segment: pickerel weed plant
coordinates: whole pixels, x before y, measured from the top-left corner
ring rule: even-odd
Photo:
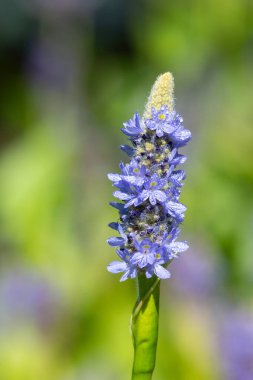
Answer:
[[[132,146],[122,144],[121,148],[130,158],[130,162],[125,165],[122,161],[119,166],[121,171],[119,174],[108,174],[109,178],[117,190],[112,194],[122,202],[110,202],[119,212],[119,221],[110,223],[110,227],[118,232],[119,236],[108,238],[108,244],[119,249],[115,250],[121,260],[112,262],[108,266],[108,270],[113,273],[123,272],[120,282],[130,278],[135,278],[137,283],[137,299],[131,318],[131,327],[134,349],[134,360],[132,374],[132,379],[137,380],[151,379],[155,365],[158,329],[160,280],[170,278],[170,273],[167,268],[171,261],[188,248],[186,242],[177,241],[186,208],[179,200],[182,187],[182,182],[185,178],[185,172],[175,168],[186,161],[186,157],[178,152],[179,148],[186,145],[191,137],[190,131],[184,128],[183,119],[175,110],[173,92],[174,84],[173,77],[169,72],[158,77],[152,89],[142,118],[137,112],[128,122],[124,123],[123,133],[128,136]]]

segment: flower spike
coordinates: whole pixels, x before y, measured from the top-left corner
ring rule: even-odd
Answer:
[[[108,177],[117,189],[113,194],[121,202],[116,204],[120,214],[120,220],[117,224],[120,236],[108,238],[108,243],[113,247],[119,247],[117,253],[122,261],[110,263],[107,270],[114,273],[124,272],[123,279],[133,278],[140,274],[145,274],[146,278],[156,276],[161,279],[169,278],[170,274],[165,268],[171,260],[179,253],[185,251],[188,247],[186,243],[175,241],[179,225],[184,219],[185,206],[178,201],[185,176],[185,171],[176,169],[177,166],[185,162],[186,157],[178,153],[178,149],[187,144],[191,137],[190,131],[184,128],[183,119],[175,110],[173,94],[174,84],[173,77],[169,72],[159,76],[152,89],[142,119],[137,112],[128,122],[124,123],[123,133],[127,135],[132,146],[125,145],[120,147],[130,156],[130,162],[126,164],[120,163],[121,174],[110,173]]]

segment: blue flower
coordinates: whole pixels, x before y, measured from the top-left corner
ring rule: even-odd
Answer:
[[[137,241],[139,240],[134,239],[134,245],[137,250],[138,251],[135,251],[131,257],[130,262],[135,265],[139,265],[139,268],[143,268],[147,266],[147,265],[154,264],[156,257],[156,253],[158,249],[158,244],[154,243],[151,242],[150,239],[145,239],[141,242]]]
[[[163,239],[163,242],[161,251],[163,254],[163,255],[165,262],[177,257],[178,257],[178,254],[186,251],[189,247],[187,243],[185,242],[180,242],[176,241],[176,236],[171,236],[171,237]]]
[[[108,270],[113,273],[123,273],[121,281],[131,278],[135,278],[139,273],[145,273],[147,278],[155,276],[161,279],[170,278],[170,272],[165,268],[171,261],[188,248],[187,243],[177,241],[180,230],[179,225],[183,221],[186,208],[179,200],[181,191],[185,177],[185,171],[175,168],[186,161],[186,157],[178,152],[179,148],[187,143],[191,137],[191,133],[183,127],[183,118],[174,111],[170,112],[166,104],[159,109],[151,108],[151,117],[141,119],[137,113],[125,124],[122,130],[129,138],[133,146],[124,145],[120,147],[131,159],[129,163],[120,163],[120,173],[109,173],[108,177],[117,189],[113,194],[120,202],[111,202],[111,205],[117,209],[119,213],[120,220],[109,225],[113,229],[118,232],[119,236],[110,237],[107,241],[110,246],[120,248],[115,251],[122,261],[114,261],[107,266]]]
[[[152,118],[145,121],[145,124],[149,130],[155,130],[158,137],[162,137],[165,133],[169,133],[167,134],[174,132],[175,128],[174,123],[173,125],[173,120],[175,116],[175,112],[169,112],[168,107],[166,106],[162,106],[160,110],[158,111],[157,112],[155,108],[152,108]]]
[[[187,209],[186,206],[178,202],[170,201],[169,201],[164,204],[164,207],[167,213],[170,215],[179,223],[183,220],[184,213]]]
[[[140,177],[144,179],[147,172],[147,169],[145,165],[141,165],[134,159],[133,158],[128,166],[127,164],[125,168],[126,174],[127,175],[133,175],[137,177]]]
[[[130,163],[125,165],[121,162],[120,164],[121,174],[108,173],[108,177],[109,179],[114,182],[114,186],[120,188],[121,190],[125,190],[124,189],[131,192],[131,185],[135,185],[138,187],[142,186],[144,184],[146,176],[146,168],[144,165],[140,166],[136,160],[132,159]],[[130,187],[127,189],[128,184]]]
[[[185,163],[185,162],[187,159],[187,157],[178,153],[177,148],[174,148],[171,152],[168,158],[168,161],[169,165],[177,166],[178,165]]]
[[[134,159],[132,159],[130,163],[125,165],[121,164],[121,169],[123,174],[122,178],[132,185],[132,184],[137,186],[139,187],[143,185],[145,181],[146,177],[147,170],[144,164],[140,166],[138,162]]]
[[[219,317],[218,321],[219,335],[218,339],[219,355],[221,358],[221,368],[223,371],[223,378],[227,380],[252,380],[253,376],[253,368],[252,364],[253,352],[253,335],[252,312],[250,307],[246,308],[242,301],[242,305],[237,305],[233,302],[233,307],[223,307],[222,313]]]
[[[129,260],[130,258],[130,254],[128,250],[124,249],[125,250],[117,250],[116,252],[120,258],[125,261],[114,261],[110,263],[107,267],[108,271],[112,273],[119,273],[123,272],[124,273],[120,280],[120,281],[124,281],[129,278],[135,278],[137,273],[137,271],[136,267],[131,264]]]
[[[191,132],[188,130],[183,128],[183,126],[181,126],[175,130],[170,136],[171,140],[176,147],[181,147],[187,144],[187,143],[191,138]]]
[[[176,170],[178,171],[173,171],[169,178],[171,183],[176,187],[180,187],[183,186],[182,180],[186,179],[185,178],[185,171],[183,170]]]
[[[137,136],[143,132],[141,125],[140,117],[138,113],[135,113],[134,117],[127,122],[123,124],[124,126],[125,127],[121,129],[123,133],[130,137],[131,138],[133,138]]]
[[[158,260],[153,264],[153,265],[148,267],[145,273],[146,277],[149,278],[150,278],[155,274],[158,278],[163,279],[167,279],[171,277],[171,276],[170,272],[161,265]]]
[[[107,240],[107,243],[112,246],[118,246],[120,247],[127,243],[127,235],[125,234],[123,229],[121,225],[119,224],[117,224],[117,229],[121,236],[122,237],[112,237]]]
[[[140,194],[138,200],[139,198],[138,204],[142,203],[148,199],[149,199],[151,205],[156,205],[157,201],[161,203],[165,202],[167,198],[166,193],[162,190],[161,189],[167,184],[167,180],[165,178],[161,178],[156,174],[154,174],[151,178],[147,179],[147,180],[144,184],[144,188]]]

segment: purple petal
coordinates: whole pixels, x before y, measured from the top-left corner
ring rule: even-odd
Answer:
[[[156,198],[154,193],[152,191],[149,195],[149,198],[151,205],[156,205]]]
[[[138,113],[135,113],[134,117],[127,122],[122,124],[125,126],[121,129],[123,133],[130,137],[136,136],[140,134],[142,131],[141,127],[140,126],[139,116]]]
[[[154,119],[156,119],[157,113],[156,108],[152,106],[151,111],[153,120]]]
[[[158,126],[156,129],[156,134],[158,137],[162,137],[164,133],[163,132],[162,128]]]
[[[126,249],[122,250],[123,249],[117,249],[116,252],[117,254],[123,261],[128,262],[128,260],[126,258],[127,254],[128,256],[128,251]]]
[[[117,223],[118,226],[118,230],[122,237],[126,237],[125,233],[124,232],[123,228],[121,224]]]
[[[135,185],[140,186],[144,183],[144,179],[142,178],[137,177],[132,175],[133,176],[124,176],[124,180],[125,180],[129,183]]]
[[[169,201],[166,205],[168,210],[169,210],[178,214],[180,214],[186,211],[187,210],[186,206],[183,205],[183,204],[175,202]]]
[[[166,177],[164,178],[159,179],[159,187],[160,189],[167,185],[168,181],[168,180]]]
[[[120,282],[122,282],[126,280],[130,277],[130,269],[128,269],[123,275],[120,279]]]
[[[180,233],[181,231],[181,229],[180,228],[176,226],[175,228],[174,226],[170,232],[170,234],[173,240],[177,240],[176,239]]]
[[[138,263],[139,268],[141,268],[141,269],[148,265],[148,257],[145,255],[143,255],[142,258]]]
[[[135,268],[131,268],[131,271],[130,276],[132,279],[136,277],[137,273],[137,270]]]
[[[146,247],[143,247],[149,245],[147,246],[151,247],[153,243],[152,243],[150,239],[146,238],[145,239],[144,238],[140,244],[139,243],[138,241],[139,246],[138,248],[136,244],[136,246],[138,249],[142,249]],[[137,242],[137,240],[134,241]]]
[[[181,181],[181,180],[185,179],[185,171],[183,170],[177,170],[179,171],[175,171],[172,175],[171,178],[177,180],[177,181]]]
[[[142,246],[143,242],[140,243],[135,237],[134,240],[134,245],[137,250],[140,251],[142,250]]]
[[[147,262],[152,265],[155,261],[155,254],[149,254],[145,257],[147,257]]]
[[[121,180],[121,176],[118,174],[109,173],[108,175],[108,179],[114,182],[117,182]]]
[[[153,274],[153,273],[149,268],[148,271],[147,269],[145,273],[146,277],[147,278],[151,278]]]
[[[187,159],[187,157],[183,155],[179,154],[178,154],[173,161],[174,165],[179,165],[185,163]]]
[[[165,124],[164,126],[163,124],[163,131],[169,134],[171,134],[174,130],[175,132],[175,127],[173,125],[169,124]]]
[[[182,143],[184,144],[190,140],[191,138],[191,132],[189,130],[185,129],[181,129],[174,132],[171,136],[172,141],[179,144],[180,146]]]
[[[143,254],[139,252],[135,252],[137,253],[134,253],[130,260],[131,264],[135,265],[141,261],[143,257]]]
[[[168,180],[171,175],[175,167],[175,166],[171,164],[167,173],[167,176]]]
[[[124,152],[130,157],[132,157],[134,155],[135,149],[127,145],[122,145],[121,144],[120,149]]]
[[[119,167],[122,172],[122,174],[126,174],[125,171],[126,171],[124,163],[121,161],[119,165]]]
[[[142,202],[143,202],[148,199],[149,195],[149,191],[147,190],[143,190],[140,195],[139,197]]]
[[[134,119],[136,127],[139,131],[142,131],[140,120],[140,117],[138,113],[136,112],[134,116]]]
[[[121,213],[124,209],[124,204],[116,202],[110,202],[110,205],[115,208],[119,210]]]
[[[157,129],[156,128],[156,123],[152,120],[149,119],[145,121],[145,123],[148,128],[148,129],[153,130]]]
[[[114,197],[119,198],[121,200],[128,200],[132,197],[131,196],[127,194],[120,191],[117,191],[113,192]]]
[[[125,209],[133,205],[134,203],[135,205],[136,199],[135,197],[131,199],[125,204],[124,209],[125,207]]]
[[[171,162],[175,156],[177,152],[177,148],[174,148],[171,152],[168,158],[168,161]]]
[[[186,251],[189,247],[187,243],[183,242],[174,242],[170,244],[170,248],[174,251],[180,253]]]
[[[127,268],[127,264],[124,262],[116,261],[111,262],[107,267],[107,270],[112,273],[119,273],[125,271]]]
[[[109,227],[115,230],[118,230],[119,223],[115,222],[112,222],[108,224]]]
[[[122,246],[124,243],[124,239],[121,237],[112,237],[108,239],[107,238],[107,243],[111,246]]]
[[[162,191],[158,190],[155,190],[154,193],[155,198],[160,202],[165,202],[167,198],[166,194]]]
[[[156,264],[154,270],[155,274],[161,279],[167,279],[171,277],[171,275],[169,271],[168,271],[160,265],[158,264]]]

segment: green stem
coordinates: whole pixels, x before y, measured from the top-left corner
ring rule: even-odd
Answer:
[[[134,360],[132,374],[132,380],[150,380],[155,366],[157,341],[158,337],[159,298],[160,290],[160,280],[154,277],[150,279],[146,279],[145,275],[139,274],[137,278],[137,293],[138,291],[137,301],[132,314],[131,325],[134,349]]]

